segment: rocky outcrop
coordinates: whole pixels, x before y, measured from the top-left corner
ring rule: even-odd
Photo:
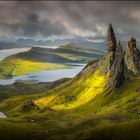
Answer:
[[[114,30],[111,24],[109,24],[108,28],[107,43],[107,48],[108,52],[106,57],[109,65],[108,66],[109,69],[111,69],[111,67],[113,64],[115,58],[115,54],[117,46],[116,39],[114,32]]]
[[[107,82],[106,87],[109,87],[116,88],[123,84],[124,78],[125,80],[124,73],[125,64],[124,61],[124,55],[121,42],[119,41],[117,45],[116,40],[116,39],[113,28],[111,24],[110,23],[108,28],[107,45],[107,54],[105,58],[104,70],[109,74],[109,77]]]
[[[108,52],[113,52],[111,51],[115,52],[117,47],[116,39],[113,28],[111,24],[109,24],[108,29],[107,42],[107,46]]]
[[[111,68],[111,70],[107,84],[107,85],[111,87],[116,88],[123,84],[124,78],[124,57],[121,43],[119,41],[117,48],[116,47],[115,58],[113,64]]]
[[[124,56],[125,62],[126,65],[128,70],[129,70],[130,74],[137,76],[140,76],[140,52],[136,47],[136,39],[132,37],[127,43],[127,46],[126,47]]]
[[[115,35],[113,28],[111,24],[110,23],[108,29],[107,44],[107,53],[104,59],[99,62],[98,63],[98,68],[100,69],[100,73],[101,75],[106,74],[108,73],[109,75],[108,81],[107,82],[106,87],[111,87],[116,88],[122,85],[124,80],[129,78],[135,75],[136,76],[140,76],[140,53],[138,49],[136,47],[136,39],[135,39],[132,37],[128,42],[125,51],[123,52],[122,46],[120,40],[117,46]]]
[[[120,40],[117,45],[116,40],[113,28],[111,24],[110,23],[108,29],[107,44],[107,53],[105,57],[104,58],[98,62],[98,68],[100,72],[99,74],[102,75],[109,74],[109,77],[107,81],[106,88],[110,87],[115,88],[117,88],[123,84],[124,80],[129,79],[132,77],[136,76],[140,76],[140,52],[136,47],[136,39],[132,37],[127,43],[127,45],[124,51],[123,52],[122,46]]]
[[[32,100],[27,100],[29,101],[25,102],[21,109],[21,112],[27,112],[31,110],[32,109],[39,109],[34,103]]]
[[[100,74],[103,75],[111,72],[111,68],[114,62],[115,58],[116,50],[117,46],[116,39],[113,28],[111,24],[110,23],[108,27],[107,42],[107,53],[104,59],[99,62],[98,65],[100,66],[98,66],[100,70]]]

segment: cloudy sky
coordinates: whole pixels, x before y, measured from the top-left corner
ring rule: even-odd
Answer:
[[[132,2],[126,1],[120,2],[122,1],[115,2],[99,1],[101,2],[93,1],[71,1],[73,2],[67,1],[43,1],[39,2],[31,1],[0,1],[0,39],[16,39],[20,37],[27,38],[33,38],[37,40],[41,39],[44,40],[49,40],[73,38],[85,38],[91,41],[101,41],[105,38],[107,30],[108,23],[112,23],[117,37],[122,40],[127,40],[131,36],[135,36],[140,42],[140,2]]]

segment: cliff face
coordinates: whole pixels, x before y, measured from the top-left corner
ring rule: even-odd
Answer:
[[[98,62],[98,67],[100,70],[100,75],[103,75],[107,73],[109,74],[109,77],[107,82],[106,87],[110,87],[117,88],[121,85],[123,84],[124,80],[128,78],[129,77],[136,76],[140,76],[140,52],[136,47],[136,39],[135,39],[132,37],[128,42],[126,47],[124,51],[123,52],[122,46],[120,40],[118,44],[117,45],[116,40],[113,28],[111,24],[110,23],[108,28],[107,45],[107,53],[104,59]]]
[[[115,58],[114,59],[113,64],[110,71],[111,71],[110,74],[107,84],[107,85],[112,87],[114,88],[118,87],[123,83],[124,79],[124,57],[121,43],[119,43],[116,50],[115,54]]]
[[[127,43],[127,45],[125,51],[124,60],[125,58],[125,63],[127,67],[129,72],[134,75],[136,76],[140,76],[140,52],[136,47],[136,39],[135,39],[132,37]]]

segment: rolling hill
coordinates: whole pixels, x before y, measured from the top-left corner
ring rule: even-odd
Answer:
[[[0,62],[0,78],[9,78],[13,76],[23,75],[30,72],[34,72],[44,70],[58,69],[62,69],[70,67],[72,65],[69,63],[86,63],[95,59],[100,58],[104,55],[105,52],[103,51],[96,50],[92,48],[89,48],[71,45],[70,44],[68,45],[58,47],[60,48],[55,49],[43,48],[37,47],[33,47],[28,51],[21,53],[16,54],[5,58],[5,59]]]
[[[130,139],[134,140],[138,140],[140,136],[140,72],[140,52],[136,46],[136,39],[132,37],[127,43],[125,50],[124,52],[122,48],[121,42],[117,43],[111,23],[108,28],[107,45],[107,53],[103,59],[91,62],[75,77],[55,85],[49,89],[44,89],[36,94],[17,95],[4,100],[0,104],[0,110],[6,114],[9,117],[0,121],[0,139],[29,139],[44,140],[67,139],[75,140],[79,139],[110,140],[126,140]]]

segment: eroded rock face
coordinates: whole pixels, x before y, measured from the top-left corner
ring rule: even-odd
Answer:
[[[117,47],[116,39],[113,28],[111,24],[109,24],[108,29],[107,42],[107,44],[108,52],[113,52],[111,51],[115,52]]]
[[[118,87],[123,84],[124,78],[124,56],[122,46],[120,40],[118,44],[119,45],[117,45],[115,36],[113,28],[111,24],[110,23],[108,28],[107,45],[107,54],[104,59],[99,62],[99,68],[101,72],[101,74],[105,74],[108,73],[109,75],[108,81],[107,82],[106,87],[110,87],[114,88]]]
[[[109,69],[107,70],[110,70],[113,64],[115,58],[115,54],[117,46],[116,39],[114,32],[114,30],[111,24],[109,24],[108,28],[107,43],[107,50],[108,50],[106,58],[108,58],[106,60],[108,63],[108,67]]]
[[[102,75],[108,73],[112,72],[111,71],[111,68],[114,62],[115,58],[116,50],[117,46],[116,39],[113,28],[111,24],[110,23],[108,27],[107,42],[107,53],[104,59],[100,61],[98,65],[99,65],[99,68],[101,73],[100,74]]]
[[[140,52],[136,47],[136,39],[132,37],[128,42],[126,47],[125,50],[126,51],[123,51],[122,46],[120,40],[118,44],[117,45],[116,40],[113,28],[111,24],[110,23],[108,28],[107,45],[107,50],[108,50],[106,55],[103,59],[98,62],[98,68],[100,72],[99,74],[102,75],[109,74],[109,76],[108,80],[106,84],[106,88],[110,87],[115,88],[117,88],[123,84],[124,80],[127,80],[135,76],[140,76]]]
[[[124,60],[125,58],[125,63],[130,73],[136,76],[140,76],[140,52],[136,47],[136,39],[132,37],[127,43],[127,45],[125,51]]]
[[[108,80],[107,85],[111,87],[116,88],[123,84],[124,78],[124,57],[121,43],[119,41],[119,43],[116,50],[115,57],[113,64],[111,68],[111,72]]]

